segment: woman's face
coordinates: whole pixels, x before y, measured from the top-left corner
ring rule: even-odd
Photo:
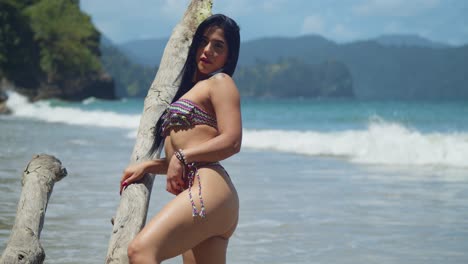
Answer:
[[[197,69],[197,74],[196,78],[198,82],[198,80],[206,78],[208,74],[216,71],[223,67],[226,63],[228,55],[228,47],[227,42],[224,36],[224,30],[218,27],[209,27],[204,33],[202,39],[198,48],[196,57]]]

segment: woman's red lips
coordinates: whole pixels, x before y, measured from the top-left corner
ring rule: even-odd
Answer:
[[[200,62],[201,61],[207,64],[211,64],[211,62],[206,58],[202,58],[204,57],[200,58]]]

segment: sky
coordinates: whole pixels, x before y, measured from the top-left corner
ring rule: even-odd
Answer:
[[[468,44],[468,0],[213,0],[213,13],[222,13],[236,20],[240,26],[242,41],[274,36],[295,37],[310,34],[318,34],[328,39],[339,43],[343,43],[372,38],[386,34],[415,34],[433,41],[456,45]],[[81,9],[92,17],[93,22],[103,34],[114,42],[118,44],[133,40],[155,38],[168,38],[188,6],[189,0],[81,0]]]

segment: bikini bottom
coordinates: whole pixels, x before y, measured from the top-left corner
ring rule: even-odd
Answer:
[[[203,218],[206,217],[206,212],[203,199],[201,194],[202,190],[200,177],[199,172],[199,168],[210,167],[220,167],[226,174],[229,178],[229,175],[224,168],[219,162],[194,162],[186,165],[183,179],[185,183],[184,189],[188,189],[189,199],[191,203],[192,209],[192,216],[194,217],[199,216]],[[196,177],[198,181],[198,194],[201,206],[200,210],[197,209],[193,199],[192,193],[192,189],[195,178]]]

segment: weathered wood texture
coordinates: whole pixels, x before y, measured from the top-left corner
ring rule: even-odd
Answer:
[[[42,154],[34,156],[24,171],[22,179],[22,190],[19,202],[14,226],[6,248],[0,259],[0,264],[33,263],[43,263],[45,257],[45,253],[39,241],[49,198],[52,192],[55,182],[59,181],[67,175],[66,169],[62,166],[60,161],[52,156]]]
[[[176,80],[185,62],[189,47],[196,29],[201,22],[211,14],[212,0],[192,0],[187,9],[182,19],[174,29],[164,51],[161,61],[159,69],[145,99],[143,112],[141,118],[136,141],[131,158],[131,163],[140,162],[151,158],[146,155],[151,147],[153,140],[152,132],[157,121],[173,98],[177,90],[179,82]],[[106,259],[106,263],[128,263],[127,250],[129,243],[143,227],[147,216],[148,204],[154,179],[154,175],[146,175],[140,183],[130,185],[123,191],[118,209],[113,221],[113,228],[110,240]],[[157,153],[158,158],[161,153]]]

